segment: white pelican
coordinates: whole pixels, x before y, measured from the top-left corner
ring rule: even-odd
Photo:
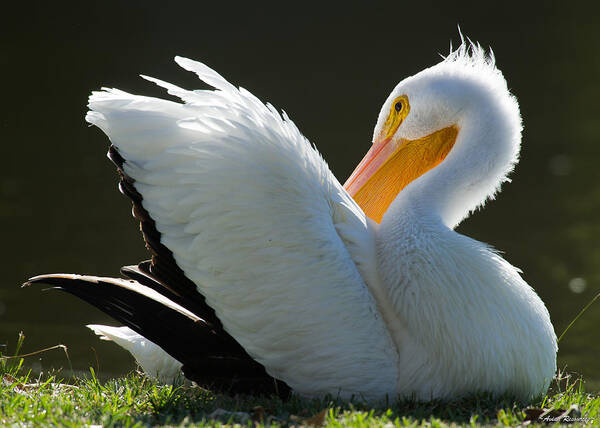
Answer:
[[[121,191],[131,198],[153,261],[123,269],[130,280],[60,274],[39,276],[29,282],[50,282],[97,305],[161,347],[182,363],[187,376],[220,385],[228,384],[235,391],[290,388],[303,396],[330,394],[346,399],[355,396],[370,400],[397,397],[450,399],[478,391],[512,394],[525,401],[544,394],[555,371],[556,337],[545,305],[512,265],[487,245],[452,231],[455,226],[497,192],[517,161],[521,136],[519,108],[491,54],[464,43],[440,63],[400,82],[385,101],[376,124],[371,149],[343,187],[333,175],[325,162],[288,117],[197,61],[176,57],[177,63],[217,90],[186,90],[165,82],[144,76],[184,102],[180,103],[105,88],[90,95],[87,121],[99,127],[113,142],[109,154],[121,171]]]

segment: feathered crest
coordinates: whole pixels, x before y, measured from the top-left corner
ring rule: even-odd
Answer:
[[[470,69],[482,73],[499,77],[504,81],[501,71],[496,66],[495,55],[490,47],[488,52],[479,42],[474,42],[466,36],[465,38],[459,28],[459,35],[461,42],[459,46],[455,49],[450,41],[450,53],[446,56],[439,54],[444,60],[437,66],[449,66],[453,68],[457,66],[463,69]]]

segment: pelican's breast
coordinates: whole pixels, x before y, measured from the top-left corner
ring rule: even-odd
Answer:
[[[399,395],[416,394],[419,398],[443,397],[450,398],[476,391],[487,391],[500,394],[507,392],[526,400],[538,397],[546,391],[556,369],[556,338],[546,307],[531,287],[522,279],[517,270],[487,245],[457,233],[443,225],[435,217],[412,209],[407,201],[397,201],[390,208],[390,217],[395,217],[394,223],[383,221],[379,229],[377,244],[379,271],[393,307],[405,328],[399,329],[394,339],[399,344]]]

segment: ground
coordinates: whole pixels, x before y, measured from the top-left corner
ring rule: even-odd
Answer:
[[[527,406],[516,402],[508,397],[497,399],[482,394],[451,403],[432,402],[420,403],[409,401],[391,402],[379,407],[372,407],[359,401],[348,403],[337,402],[333,399],[311,400],[295,397],[285,402],[277,398],[272,398],[218,394],[195,385],[184,384],[179,386],[162,385],[150,380],[140,373],[133,373],[123,378],[100,382],[91,368],[89,375],[66,381],[60,379],[60,373],[41,375],[35,379],[22,368],[22,359],[1,359],[0,364],[0,426],[121,426],[134,427],[157,426],[302,426],[353,427],[374,426],[384,427],[403,426],[418,427],[491,426],[544,425],[540,417],[550,422],[560,418],[563,423],[571,422],[575,426],[594,426],[600,424],[600,397],[585,392],[582,380],[563,375],[556,379],[547,397]]]

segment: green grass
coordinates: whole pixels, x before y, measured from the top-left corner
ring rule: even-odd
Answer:
[[[0,359],[0,426],[56,426],[75,427],[91,425],[136,427],[141,426],[209,426],[222,425],[263,426],[269,425],[296,426],[316,424],[331,427],[349,426],[353,427],[374,426],[382,427],[403,426],[419,427],[476,426],[515,426],[523,423],[526,416],[525,407],[508,398],[495,399],[486,395],[478,395],[450,403],[437,402],[421,403],[410,401],[391,402],[381,407],[372,407],[359,401],[344,403],[329,399],[309,400],[295,397],[286,402],[273,398],[219,394],[193,385],[168,386],[159,384],[138,373],[133,373],[123,378],[100,382],[91,368],[89,376],[63,381],[53,375],[42,375],[34,378],[22,368],[23,359]],[[583,392],[582,381],[565,377],[555,381],[549,395],[532,406],[567,410],[576,405],[582,416],[600,421],[600,397]],[[590,426],[583,422],[573,426]]]
[[[452,403],[435,401],[425,403],[408,400],[394,401],[374,407],[358,400],[348,403],[330,399],[311,400],[295,397],[285,402],[277,398],[220,394],[188,383],[177,386],[159,384],[140,373],[132,373],[125,377],[101,382],[91,367],[87,376],[63,380],[56,374],[43,374],[35,377],[23,367],[24,359],[20,357],[8,357],[0,355],[0,426],[55,426],[74,427],[95,425],[135,427],[156,426],[304,426],[315,425],[331,427],[349,426],[353,427],[374,426],[379,427],[408,426],[412,427],[497,426],[544,426],[539,420],[539,413],[546,411],[542,416],[555,417],[568,412],[569,417],[584,418],[570,426],[600,426],[600,396],[584,392],[583,381],[560,373],[543,399],[525,406],[508,397],[496,398],[481,393]],[[14,354],[17,355],[25,337],[21,334]],[[63,347],[59,345],[48,349]]]

